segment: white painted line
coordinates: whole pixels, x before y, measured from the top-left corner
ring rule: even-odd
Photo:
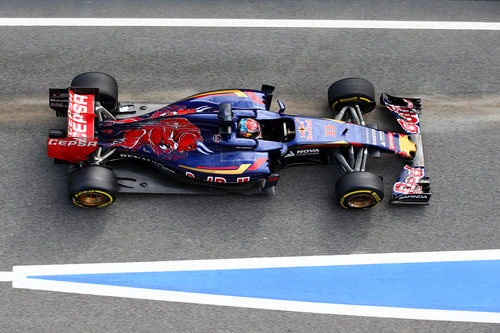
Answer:
[[[408,29],[431,30],[492,30],[496,31],[500,30],[500,22],[477,22],[455,21],[396,21],[374,20],[311,20],[289,19],[220,19],[198,18],[0,18],[0,26],[6,27],[11,26],[15,27],[26,26],[64,26],[101,27],[207,27],[230,28],[311,28],[334,29]]]
[[[488,260],[500,260],[500,250],[474,250],[472,251],[453,251],[398,253],[362,254],[319,256],[252,258],[230,259],[195,260],[148,262],[114,263],[80,264],[50,265],[14,266],[13,271],[16,278],[28,275],[88,274],[111,273],[144,272],[203,270],[240,269],[264,268],[297,267],[340,265],[350,265],[373,264],[431,262]]]
[[[13,281],[13,273],[11,272],[0,272],[0,282],[4,282]]]
[[[361,254],[345,255],[263,258],[222,259],[151,262],[56,265],[14,266],[12,274],[4,274],[0,276],[13,281],[12,287],[20,288],[96,295],[179,302],[290,311],[330,314],[393,318],[471,322],[500,323],[500,312],[486,312],[424,309],[393,307],[339,304],[273,299],[221,295],[127,287],[87,283],[79,283],[32,278],[28,276],[47,275],[151,272],[233,269],[324,266],[335,265],[349,265],[405,263],[453,262],[491,260],[500,260],[500,250],[480,250],[476,251],[455,251],[404,253]]]
[[[469,322],[492,323],[500,323],[500,313],[465,311],[435,310],[371,306],[350,305],[295,301],[216,295],[144,289],[136,288],[84,284],[80,283],[46,281],[40,280],[35,289],[25,285],[21,288],[104,296],[122,297],[138,299],[142,299],[212,305],[287,311],[312,313],[392,318]]]

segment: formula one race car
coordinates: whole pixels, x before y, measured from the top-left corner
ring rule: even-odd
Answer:
[[[73,79],[69,89],[50,89],[50,106],[57,114],[68,118],[67,130],[50,130],[47,142],[49,157],[54,158],[56,163],[68,165],[69,175],[68,187],[70,199],[78,206],[101,208],[114,202],[119,192],[150,193],[273,193],[279,179],[278,171],[288,166],[304,163],[323,163],[336,160],[343,174],[336,184],[336,200],[341,207],[355,209],[370,208],[380,203],[384,196],[382,178],[365,170],[367,156],[378,157],[381,152],[396,154],[408,161],[393,188],[392,203],[428,204],[430,197],[430,183],[425,171],[420,125],[421,104],[419,99],[394,97],[382,93],[381,100],[396,118],[405,134],[388,132],[365,126],[363,114],[372,111],[376,105],[372,83],[360,78],[347,78],[333,83],[328,90],[328,103],[336,114],[334,119],[287,115],[284,104],[278,100],[279,112],[269,112],[274,90],[273,86],[263,85],[261,90],[231,89],[206,92],[187,97],[171,104],[118,102],[118,87],[115,79],[106,73],[91,72],[80,74]]]

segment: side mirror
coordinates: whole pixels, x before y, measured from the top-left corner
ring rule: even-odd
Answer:
[[[224,135],[228,135],[232,133],[232,131],[231,122],[233,117],[232,106],[230,103],[223,103],[219,104],[219,109],[218,118],[224,122],[219,126],[219,134]]]
[[[279,109],[278,114],[280,114],[284,113],[284,112],[286,108],[284,104],[281,100],[278,100],[277,102],[279,106]]]

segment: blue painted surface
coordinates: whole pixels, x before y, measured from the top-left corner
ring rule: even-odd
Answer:
[[[139,288],[258,298],[343,304],[430,309],[500,312],[500,259],[479,261],[422,263],[383,264],[278,268],[190,271],[62,275],[29,276],[29,278]]]

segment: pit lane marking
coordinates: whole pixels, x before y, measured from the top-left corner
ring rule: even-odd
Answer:
[[[13,281],[13,273],[11,272],[0,272],[0,282],[4,282]]]
[[[73,293],[204,304],[328,314],[432,320],[500,323],[500,250],[481,250],[477,251],[460,251],[347,255],[292,257],[196,260],[153,262],[20,266],[13,266],[13,272],[1,272],[0,277],[3,281],[11,281],[14,288],[33,289]]]
[[[0,26],[52,26],[117,27],[202,27],[229,28],[309,28],[332,29],[402,29],[435,30],[491,30],[495,31],[500,30],[500,22],[478,22],[456,21],[406,21],[372,20],[316,20],[294,19],[222,19],[200,18],[26,18],[19,17],[15,18],[0,18]]]

